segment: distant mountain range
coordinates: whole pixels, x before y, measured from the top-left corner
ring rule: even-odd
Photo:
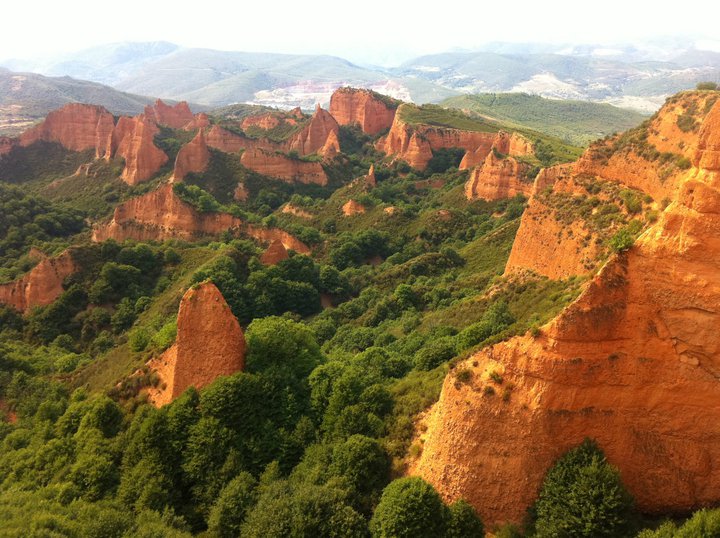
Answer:
[[[23,72],[12,72],[0,66],[0,135],[8,135],[17,134],[51,111],[71,102],[78,102],[102,105],[115,115],[134,115],[140,113],[147,104],[151,104],[155,99],[123,92],[102,84],[74,79],[70,77],[48,77],[38,74]]]
[[[187,48],[164,42],[110,44],[40,61],[6,60],[1,64],[12,69],[51,75],[66,75],[106,84],[123,91],[216,106],[247,102],[274,106],[311,108],[316,103],[327,104],[331,92],[339,86],[367,87],[397,98],[419,102],[437,102],[456,95],[487,92],[524,92],[552,98],[589,100],[649,111],[655,110],[669,94],[692,87],[701,80],[720,80],[720,54],[664,41],[645,47],[554,46],[531,44],[490,44],[482,52],[458,52],[421,56],[393,68],[359,66],[336,56],[256,53]]]

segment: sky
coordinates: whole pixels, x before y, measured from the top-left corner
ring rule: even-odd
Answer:
[[[517,0],[498,2],[445,0],[441,1],[362,0],[351,2],[335,0],[267,0],[259,2],[207,0],[189,2],[178,0],[121,0],[114,2],[91,0],[44,0],[40,1],[13,1],[4,5],[0,27],[0,59],[43,57],[118,41],[169,41],[184,46],[229,50],[332,54],[357,62],[390,65],[417,55],[454,50],[471,50],[489,41],[536,42],[609,43],[680,34],[702,40],[708,48],[720,50],[719,6],[713,7],[713,0],[654,1],[608,0],[588,2],[559,0]]]

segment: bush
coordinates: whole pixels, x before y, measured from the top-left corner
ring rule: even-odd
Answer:
[[[431,370],[454,357],[456,345],[453,337],[443,337],[432,341],[420,350],[415,357],[415,367],[419,370]]]
[[[420,478],[416,477],[406,477],[394,481],[387,486],[384,491],[370,523],[370,530],[373,537],[380,538],[436,538],[445,535],[448,524],[449,514],[439,495],[432,486]]]
[[[698,90],[711,90],[713,91],[718,90],[718,85],[716,82],[706,81],[705,82],[701,82],[697,83],[696,88]]]
[[[609,537],[620,536],[627,528],[632,505],[632,499],[622,484],[618,470],[606,462],[604,454],[594,441],[586,439],[581,445],[571,450],[556,463],[547,474],[535,506],[536,520],[535,524],[537,537]]]
[[[481,520],[472,506],[464,500],[459,500],[450,505],[449,509],[450,517],[446,537],[449,538],[482,538],[484,535],[484,527]]]

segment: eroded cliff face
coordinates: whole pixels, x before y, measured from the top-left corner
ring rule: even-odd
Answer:
[[[200,173],[206,170],[210,160],[210,153],[206,141],[204,132],[201,128],[195,137],[187,144],[183,146],[177,154],[172,177],[172,181],[182,181],[188,173]]]
[[[151,121],[159,125],[164,125],[171,128],[178,129],[184,128],[187,124],[194,123],[195,118],[189,107],[187,102],[183,101],[171,106],[158,99],[153,106],[146,106],[144,112],[146,118]]]
[[[57,110],[50,112],[44,121],[21,134],[19,142],[21,146],[28,146],[38,141],[55,142],[72,151],[83,151],[89,149],[95,149],[97,158],[110,157],[111,153],[110,145],[114,126],[114,118],[107,110],[100,106],[70,103]]]
[[[142,115],[133,118],[121,117],[113,135],[113,146],[118,147],[115,155],[125,158],[125,168],[120,178],[131,186],[146,181],[154,176],[168,160],[167,155],[154,144],[154,137],[159,131],[155,123],[144,116]]]
[[[268,247],[263,253],[260,258],[261,263],[265,265],[274,265],[284,260],[289,258],[288,252],[282,242],[282,241],[276,239],[272,241]]]
[[[176,195],[171,184],[163,184],[157,189],[139,197],[131,199],[117,207],[111,222],[97,225],[93,231],[92,240],[100,242],[111,238],[119,242],[129,239],[144,241],[152,240],[161,241],[173,238],[191,240],[208,236],[214,236],[226,231],[238,234],[242,233],[264,243],[268,243],[277,239],[287,248],[303,254],[310,254],[309,247],[290,234],[282,230],[273,228],[263,228],[245,223],[240,219],[227,213],[201,213]]]
[[[186,292],[181,301],[178,314],[176,343],[161,356],[148,363],[159,375],[161,382],[160,386],[149,390],[149,400],[158,407],[171,402],[191,386],[200,389],[209,385],[219,377],[229,375],[244,370],[245,362],[246,343],[242,329],[221,293],[212,282],[205,282],[195,287],[191,288]]]
[[[485,159],[482,165],[474,168],[465,186],[465,195],[468,200],[481,199],[491,201],[513,197],[519,194],[527,196],[531,194],[534,184],[526,177],[530,169],[529,165],[521,162],[510,156],[500,157],[491,152]]]
[[[676,198],[628,252],[612,257],[577,299],[535,337],[526,335],[486,348],[454,368],[470,371],[468,382],[463,382],[452,371],[445,380],[440,400],[429,414],[422,455],[411,470],[433,483],[447,500],[465,498],[474,505],[485,522],[520,521],[535,498],[545,473],[558,457],[588,436],[597,440],[644,513],[686,511],[720,501],[720,439],[720,336],[717,330],[720,319],[720,105],[716,105],[702,124],[692,167],[682,177]],[[502,383],[491,380],[491,372],[502,376]]]
[[[309,155],[318,152],[323,149],[332,133],[337,137],[339,127],[337,122],[329,112],[323,109],[318,105],[309,123],[301,130],[292,136],[285,145],[286,151],[296,151],[301,155]]]
[[[241,157],[241,163],[246,167],[258,173],[266,176],[280,179],[292,183],[315,184],[323,186],[327,185],[328,179],[320,162],[310,162],[292,158],[280,153],[257,148],[245,151]]]
[[[141,241],[152,240],[162,241],[168,239],[176,238],[189,240],[198,237],[218,234],[228,230],[240,230],[244,221],[226,213],[200,213],[181,199],[174,193],[172,185],[164,184],[157,189],[139,197],[128,200],[116,208],[112,220],[106,224],[98,225],[93,232],[93,241],[101,241],[112,239],[119,241],[133,239]]]
[[[358,125],[365,134],[374,135],[392,126],[397,106],[390,106],[394,103],[388,99],[383,99],[372,91],[364,89],[341,88],[332,93],[329,112],[340,125]]]
[[[367,208],[360,203],[353,199],[349,199],[342,207],[342,212],[344,216],[351,216],[365,213]]]
[[[423,170],[431,159],[433,150],[454,147],[464,149],[466,153],[460,165],[460,169],[469,169],[481,164],[494,146],[501,153],[517,156],[531,154],[533,150],[532,144],[521,136],[502,132],[485,132],[471,131],[420,124],[407,124],[401,118],[403,107],[408,105],[400,105],[388,134],[377,141],[376,148],[384,153],[406,161],[415,168]]]
[[[55,257],[43,257],[39,263],[25,275],[15,281],[0,285],[0,303],[8,305],[21,312],[25,313],[37,306],[44,306],[52,303],[64,292],[63,285],[64,280],[78,270],[71,250],[67,250]]]

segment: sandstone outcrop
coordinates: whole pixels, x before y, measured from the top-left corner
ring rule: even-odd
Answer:
[[[290,214],[297,217],[305,219],[312,219],[313,215],[300,207],[294,205],[290,203],[288,203],[283,206],[281,211],[286,214]]]
[[[264,130],[270,130],[278,127],[281,123],[281,118],[277,116],[279,114],[269,113],[259,115],[251,116],[244,118],[241,124],[241,128],[244,130],[254,127]]]
[[[82,151],[95,148],[97,158],[111,157],[111,143],[114,126],[114,118],[106,109],[100,106],[70,103],[57,110],[50,112],[44,121],[21,134],[19,142],[21,146],[28,146],[38,141],[55,142],[72,151]]]
[[[465,186],[465,195],[468,200],[481,199],[491,201],[513,197],[519,194],[527,196],[532,192],[533,184],[527,180],[526,176],[530,168],[527,164],[518,161],[510,156],[502,158],[491,152],[485,159],[482,165],[474,168]]]
[[[366,89],[340,88],[332,94],[330,102],[330,113],[340,125],[358,125],[365,134],[374,135],[392,126],[397,108],[397,103],[376,93]]]
[[[159,374],[161,382],[160,388],[149,389],[149,400],[158,407],[171,402],[191,386],[200,389],[209,385],[219,377],[229,375],[244,370],[245,362],[246,343],[242,329],[221,293],[212,282],[205,282],[188,290],[181,300],[177,320],[177,342],[161,356],[148,363]]]
[[[292,183],[315,184],[323,186],[327,185],[328,179],[320,162],[310,162],[292,158],[280,153],[256,148],[257,149],[244,151],[241,157],[241,163],[246,167],[258,173],[269,177],[276,178]]]
[[[0,303],[8,305],[23,313],[27,312],[34,307],[48,305],[55,301],[64,291],[63,282],[78,269],[74,260],[71,250],[67,250],[55,257],[47,257],[43,256],[40,262],[26,274],[17,280],[4,284],[0,284]]]
[[[336,131],[331,131],[328,136],[324,146],[320,149],[318,153],[324,157],[327,162],[335,158],[340,152],[340,146],[338,137]]]
[[[200,173],[206,170],[210,160],[210,153],[206,141],[204,132],[201,128],[195,137],[187,144],[180,149],[176,157],[172,179],[174,181],[182,181],[188,173]]]
[[[272,241],[268,247],[263,253],[260,258],[261,263],[267,266],[276,264],[284,260],[289,258],[288,252],[287,250],[281,241],[276,239]]]
[[[284,230],[263,228],[245,223],[240,219],[226,213],[201,213],[176,195],[171,184],[164,184],[157,189],[139,197],[131,199],[116,207],[113,218],[109,223],[96,226],[93,232],[93,240],[98,242],[110,239],[120,242],[129,239],[141,241],[162,241],[174,238],[188,240],[209,236],[214,236],[226,231],[239,234],[243,233],[264,243],[268,243],[276,239],[280,240],[287,248],[303,254],[310,254],[309,247]]]
[[[368,173],[364,178],[365,183],[368,187],[372,188],[376,186],[377,184],[376,178],[375,175],[374,165],[371,164]]]
[[[241,182],[239,182],[234,191],[233,196],[233,200],[245,202],[249,199],[250,194],[246,186]]]
[[[675,199],[628,252],[612,256],[578,298],[536,336],[525,335],[488,347],[455,367],[468,371],[469,382],[459,381],[452,372],[445,380],[440,400],[429,414],[422,455],[411,470],[433,483],[447,500],[466,498],[487,522],[520,521],[537,494],[545,473],[557,458],[587,437],[595,438],[621,476],[641,511],[648,513],[682,512],[720,502],[720,440],[720,358],[720,203],[720,104],[714,106],[701,127],[693,160],[695,167],[684,172]]]
[[[301,130],[292,136],[285,145],[286,151],[296,151],[302,156],[316,153],[324,147],[333,132],[337,138],[339,127],[335,119],[331,116],[329,112],[323,109],[318,105],[309,123]]]
[[[147,119],[159,125],[162,125],[179,130],[195,120],[194,116],[188,105],[185,101],[180,102],[173,106],[168,105],[158,98],[153,106],[146,106],[144,112]]]
[[[342,212],[344,216],[351,216],[365,213],[367,209],[363,205],[355,200],[349,199],[342,207]]]
[[[211,147],[227,153],[236,153],[252,145],[252,141],[249,139],[232,132],[217,125],[214,125],[207,134],[207,145]]]
[[[154,137],[158,132],[158,128],[155,123],[141,115],[134,118],[121,117],[115,129],[113,136],[113,147],[117,147],[116,155],[125,158],[125,168],[120,178],[131,186],[146,181],[156,174],[168,159],[167,155],[154,144]]]
[[[209,117],[206,113],[199,113],[194,115],[193,120],[189,122],[183,126],[183,130],[190,131],[201,129],[208,129],[211,125]]]
[[[116,207],[112,220],[107,224],[96,227],[93,234],[93,240],[100,241],[111,239],[118,241],[133,239],[140,241],[152,240],[161,241],[174,238],[187,240],[203,236],[215,235],[228,230],[239,230],[243,224],[242,220],[226,213],[200,213],[176,195],[171,184],[164,184],[157,189],[139,197],[131,199]]]

